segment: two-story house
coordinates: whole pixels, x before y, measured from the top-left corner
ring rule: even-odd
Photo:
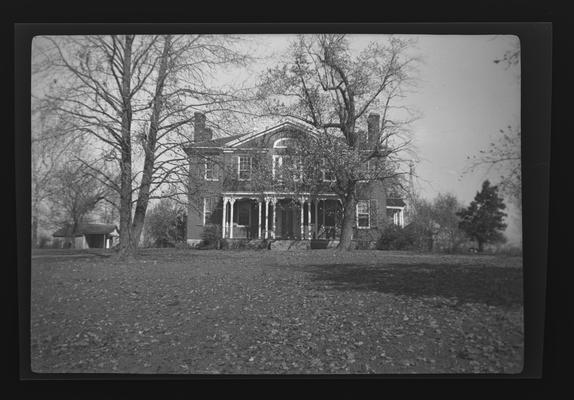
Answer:
[[[272,183],[279,179],[280,166],[288,161],[287,152],[299,139],[320,134],[313,128],[294,121],[286,121],[262,131],[226,137],[214,138],[211,129],[205,127],[205,115],[196,112],[193,142],[184,148],[189,158],[191,187],[197,188],[189,191],[189,200],[187,230],[187,242],[194,246],[202,241],[202,233],[206,226],[215,225],[220,227],[221,237],[227,239],[243,239],[336,240],[341,232],[339,228],[342,215],[342,204],[338,196],[331,188],[334,178],[327,168],[321,171],[319,182],[312,192],[282,190]],[[353,236],[355,240],[376,242],[385,223],[404,225],[403,215],[405,203],[400,199],[387,199],[383,182],[374,181],[360,184],[358,190],[359,200],[356,209],[356,222]],[[272,172],[268,186],[253,174],[261,162],[267,164]],[[376,137],[379,118],[378,114],[370,114],[367,134],[372,138]]]

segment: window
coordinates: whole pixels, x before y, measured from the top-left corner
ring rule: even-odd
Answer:
[[[238,176],[239,180],[250,180],[251,178],[251,174],[252,158],[248,156],[239,156],[238,159]]]
[[[403,227],[404,222],[403,219],[403,209],[399,207],[387,207],[387,217],[393,221],[393,224],[398,226]]]
[[[331,181],[329,182],[335,181],[335,177],[333,173],[328,168],[327,164],[326,159],[322,159],[322,170],[321,168],[322,174],[322,180],[325,181]]]
[[[216,197],[207,197],[209,198],[204,198],[204,219],[203,224],[205,225],[214,223],[211,220],[212,216],[217,206],[218,200],[220,200]]]
[[[302,167],[300,157],[281,155],[273,155],[273,175],[277,180],[282,180],[284,176],[292,176],[293,180],[296,181],[302,179]]]
[[[283,179],[282,178],[282,170],[281,172],[282,164],[282,156],[278,155],[273,155],[273,167],[272,169],[273,173],[273,177],[279,180]]]
[[[357,224],[359,229],[365,229],[370,228],[370,200],[360,200],[357,204]]]
[[[277,140],[274,143],[273,147],[276,148],[284,148],[282,149],[291,148],[295,148],[297,144],[296,140],[292,138],[281,138]]]
[[[217,181],[218,179],[217,169],[217,165],[214,160],[207,159],[205,163],[205,170],[204,179],[208,181]]]

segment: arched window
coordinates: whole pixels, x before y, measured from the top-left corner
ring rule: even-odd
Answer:
[[[274,143],[273,148],[279,148],[279,149],[283,148],[283,149],[287,148],[291,148],[295,147],[296,143],[296,139],[290,138],[279,138],[281,139],[277,139]]]

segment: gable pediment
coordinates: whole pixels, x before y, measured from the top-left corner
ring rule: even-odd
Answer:
[[[275,142],[280,139],[287,138],[297,139],[298,137],[311,135],[312,136],[317,136],[318,131],[312,127],[309,127],[302,124],[287,121],[265,130],[248,134],[234,140],[228,143],[228,146],[234,148],[272,148]]]

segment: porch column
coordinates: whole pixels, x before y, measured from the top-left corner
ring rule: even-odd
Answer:
[[[325,218],[326,210],[326,199],[323,199],[323,218],[322,222],[324,227],[326,227],[326,222]]]
[[[304,239],[304,202],[305,204],[304,198],[301,198],[300,201],[300,206],[301,204],[300,211],[300,223],[301,239]]]
[[[308,226],[307,224],[308,239],[312,239],[312,234],[311,215],[311,203],[310,199],[307,203],[308,213]]]
[[[277,205],[276,207],[277,201],[278,200],[274,197],[270,199],[273,207],[272,227],[271,234],[272,238],[275,239],[276,235],[276,211]]]
[[[399,213],[399,221],[401,228],[404,226],[404,209],[401,209]]]
[[[230,204],[230,214],[229,233],[229,238],[233,238],[233,226],[234,208],[234,204],[236,200],[235,198],[232,198],[229,200]]]
[[[267,239],[269,235],[268,219],[269,211],[269,198],[265,198],[265,239]]]
[[[261,239],[262,229],[262,220],[261,216],[262,212],[262,201],[260,200],[258,200],[258,239]]]
[[[315,235],[318,240],[318,238],[318,217],[318,204],[319,200],[317,199],[314,200],[315,214]]]
[[[225,238],[226,238],[227,228],[227,207],[228,199],[225,195],[223,198],[223,205],[222,220],[223,218],[222,225],[222,237]]]

